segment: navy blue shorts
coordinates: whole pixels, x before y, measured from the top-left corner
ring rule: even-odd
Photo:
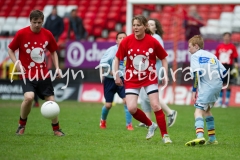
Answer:
[[[104,96],[106,100],[106,102],[112,103],[114,98],[115,93],[119,93],[118,94],[120,98],[125,98],[125,90],[124,86],[118,86],[115,84],[115,80],[113,78],[109,78],[105,77],[103,82],[104,90]],[[125,81],[123,80],[125,79],[121,78],[123,82]]]
[[[28,92],[33,92],[37,94],[43,101],[45,98],[46,97],[54,95],[54,89],[50,78],[46,78],[45,80],[37,80],[39,81],[34,80],[30,81],[29,79],[26,79],[26,85],[22,79],[22,85],[23,93]]]

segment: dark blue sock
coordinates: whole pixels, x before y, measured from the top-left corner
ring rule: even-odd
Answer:
[[[104,120],[108,119],[107,118],[108,112],[109,114],[109,109],[108,109],[104,106],[103,105],[102,110],[101,119]]]

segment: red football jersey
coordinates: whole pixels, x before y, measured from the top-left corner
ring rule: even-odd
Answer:
[[[124,57],[127,57],[126,63],[125,78],[125,88],[139,88],[143,86],[147,86],[153,84],[157,84],[158,82],[157,78],[155,65],[156,63],[156,57],[157,57],[161,60],[165,58],[168,55],[157,40],[150,35],[146,34],[144,38],[140,40],[137,40],[134,35],[135,34],[132,34],[123,39],[123,40],[120,44],[118,51],[117,50],[116,56],[120,61],[124,61]]]
[[[39,79],[43,79],[42,78],[40,70],[42,69],[43,71],[44,77],[48,70],[45,61],[45,49],[48,49],[51,53],[57,50],[58,47],[52,33],[44,28],[41,28],[40,32],[39,33],[35,33],[31,31],[30,26],[24,28],[19,30],[16,34],[14,38],[8,47],[12,50],[14,51],[18,49],[19,49],[19,59],[26,70],[25,78],[31,78],[35,77],[35,74]]]
[[[222,64],[225,64],[232,65],[234,61],[233,60],[238,57],[238,54],[236,48],[233,44],[221,44],[217,47],[216,52],[216,56]]]

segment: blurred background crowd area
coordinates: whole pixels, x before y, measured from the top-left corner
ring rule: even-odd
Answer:
[[[41,0],[5,0],[0,2],[0,33],[2,37],[7,36],[12,36],[21,28],[29,25],[29,19],[28,17],[31,10],[36,9],[42,10],[45,16],[45,20],[52,10],[52,6],[57,6],[57,12],[59,16],[63,18],[64,24],[64,30],[59,39],[59,44],[64,44],[67,39],[67,32],[69,28],[69,16],[72,9],[77,9],[77,14],[82,20],[87,33],[85,40],[90,41],[115,41],[116,32],[126,30],[126,0],[47,0],[49,1]],[[240,6],[228,4],[220,5],[212,4],[214,5],[197,5],[197,11],[204,25],[200,29],[201,33],[206,40],[212,40],[216,41],[221,40],[222,33],[227,32],[232,33],[232,40],[235,44],[240,42]],[[185,28],[183,22],[188,12],[189,5],[166,5],[152,4],[146,5],[140,4],[142,5],[134,5],[133,12],[134,15],[142,14],[148,18],[157,18],[161,23],[165,33],[163,37],[163,41],[170,41],[176,39],[176,26],[182,26],[177,29],[178,36],[177,40],[185,40]],[[73,40],[75,39],[73,31],[71,32],[69,40]],[[180,20],[178,25],[174,20],[174,16]]]

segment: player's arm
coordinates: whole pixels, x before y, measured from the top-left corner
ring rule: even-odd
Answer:
[[[161,60],[162,64],[162,66],[163,66],[165,71],[164,72],[164,80],[165,80],[164,84],[167,84],[168,82],[168,63],[166,58],[165,58]]]
[[[192,94],[192,99],[195,103],[196,98],[196,94],[198,85],[198,76],[197,72],[194,72],[193,75],[193,81]]]
[[[8,53],[10,58],[14,64],[15,64],[17,60],[15,53],[12,49],[9,48]],[[16,68],[17,68],[17,71],[21,71],[21,67],[23,68],[24,71],[25,71],[25,68],[21,65],[21,63],[17,63]],[[20,67],[21,66],[21,67]]]
[[[103,55],[103,56],[100,61],[100,64],[102,69],[102,73],[106,73],[110,70],[111,66],[110,67],[109,62],[111,58],[110,56],[111,56],[110,52],[111,54],[111,47],[108,49],[107,50]],[[112,71],[110,71],[111,76],[112,75]]]
[[[60,68],[59,70],[59,65],[58,56],[56,51],[52,52],[51,53],[51,57],[53,61],[53,63],[55,67],[56,71],[58,74],[57,73],[57,78],[60,78],[61,77]]]

